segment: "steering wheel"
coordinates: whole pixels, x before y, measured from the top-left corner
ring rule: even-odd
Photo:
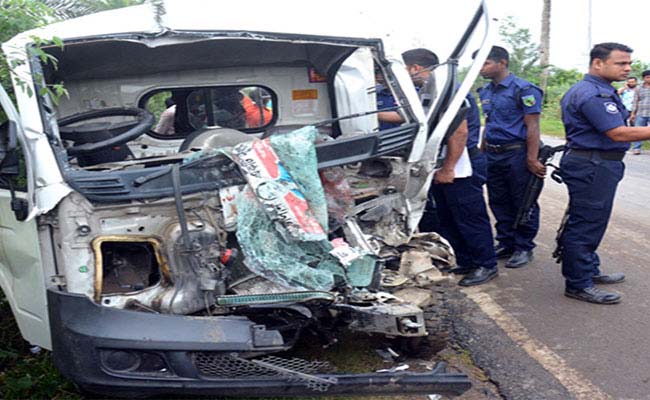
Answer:
[[[126,143],[140,136],[149,130],[155,120],[154,115],[147,110],[138,108],[119,107],[100,110],[93,110],[75,114],[58,120],[61,135],[63,139],[81,143],[67,148],[68,155],[73,156],[92,153]],[[67,127],[68,125],[100,118],[117,117],[134,117],[135,121],[121,122],[101,122],[85,124],[73,127]]]

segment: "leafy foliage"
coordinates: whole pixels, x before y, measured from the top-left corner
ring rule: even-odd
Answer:
[[[650,70],[650,63],[643,62],[639,60],[634,60],[632,64],[632,71],[629,75],[635,77],[640,81],[638,82],[642,82],[642,72],[646,70]]]
[[[535,84],[539,84],[540,79],[540,75],[542,68],[538,65],[539,57],[539,45],[532,41],[529,29],[525,28],[521,28],[516,25],[512,17],[507,17],[499,28],[499,32],[502,39],[509,47],[510,56],[509,69],[514,74]]]
[[[49,8],[58,19],[68,19],[103,11],[130,6],[142,4],[146,0],[37,0],[42,4]]]
[[[12,37],[21,32],[44,25],[53,19],[53,14],[49,8],[43,4],[34,1],[26,0],[0,0],[0,42],[4,43]],[[0,83],[7,91],[11,96],[13,92],[10,74],[10,68],[15,68],[15,66],[10,67],[4,54],[0,52]],[[0,111],[0,122],[6,120],[4,113]]]
[[[544,113],[557,119],[561,118],[560,102],[562,97],[572,85],[582,79],[583,74],[575,69],[566,70],[556,67],[551,67],[546,91],[544,98]]]
[[[46,399],[77,399],[81,398],[74,384],[66,379],[57,371],[52,362],[50,353],[43,350],[34,354],[30,351],[30,345],[22,339],[7,300],[0,290],[0,397],[4,399],[22,399],[33,398]]]

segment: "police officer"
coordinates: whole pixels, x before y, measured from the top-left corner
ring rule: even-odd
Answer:
[[[589,73],[566,93],[561,101],[562,117],[566,132],[567,148],[560,164],[561,174],[568,187],[569,195],[568,216],[559,242],[562,261],[562,272],[566,280],[565,296],[602,305],[620,302],[621,296],[617,293],[607,292],[596,288],[593,284],[611,284],[623,281],[625,276],[619,273],[604,275],[600,269],[600,262],[596,250],[605,232],[610,216],[617,185],[624,175],[624,165],[622,160],[630,142],[650,139],[650,127],[628,127],[625,122],[629,115],[611,82],[626,80],[631,70],[631,48],[617,43],[602,43],[594,46],[590,53],[590,64]]]
[[[497,242],[496,254],[498,258],[509,258],[505,266],[511,268],[519,268],[528,264],[532,258],[535,245],[533,241],[539,228],[539,206],[535,204],[528,222],[513,228],[517,213],[524,200],[525,188],[531,173],[543,178],[546,172],[545,166],[538,161],[540,141],[539,121],[542,103],[542,91],[536,86],[510,73],[508,69],[509,55],[503,47],[493,46],[480,72],[481,76],[492,81],[479,90],[483,112],[486,117],[485,134],[483,148],[487,154],[488,163],[487,184],[490,207],[496,220]]]
[[[456,252],[458,266],[450,271],[459,274],[468,274],[458,282],[463,287],[477,285],[490,281],[498,275],[491,227],[483,195],[483,186],[486,182],[487,168],[487,157],[479,150],[480,119],[478,105],[471,94],[467,96],[470,108],[468,115],[461,125],[448,140],[447,151],[442,168],[436,171],[430,193],[435,200],[439,224],[436,230],[448,240]],[[472,173],[470,177],[455,179],[454,168],[465,147],[467,147],[472,165]]]
[[[422,105],[426,113],[430,109],[437,94],[435,75],[433,74],[433,70],[439,63],[439,57],[433,52],[424,48],[415,48],[402,53],[402,57],[405,63],[406,68],[417,91]],[[421,231],[436,231],[439,223],[433,197],[429,195],[423,216],[420,223],[419,227]],[[378,113],[379,129],[382,130],[398,126],[404,122],[401,114],[396,111],[382,111]],[[396,105],[395,100],[388,90],[377,85],[377,109],[381,110]],[[379,84],[383,84],[383,77],[376,68],[375,73],[376,80]]]
[[[381,110],[398,106],[392,93],[385,84],[385,81],[380,69],[377,66],[375,70],[376,90],[376,96],[377,110]],[[389,112],[379,113],[379,130],[384,130],[400,126],[402,118],[396,112],[389,117],[385,117]],[[395,113],[398,117],[395,118]]]
[[[427,49],[421,48],[415,48],[402,53],[402,57],[404,61],[406,68],[417,91],[425,112],[428,112],[437,94],[436,83],[435,77],[432,71],[439,63],[439,59],[436,54]],[[380,124],[380,129],[388,128],[399,125],[404,122],[402,117],[397,111],[387,111],[377,113]],[[378,110],[389,107],[386,103],[392,101],[392,106],[397,105],[391,94],[390,99],[378,92]]]
[[[468,274],[458,284],[464,286],[470,286],[485,283],[497,276],[496,259],[494,252],[492,233],[483,194],[483,185],[486,179],[487,160],[478,147],[480,128],[480,117],[478,107],[473,97],[469,94],[467,98],[470,108],[467,117],[448,140],[446,157],[441,168],[435,172],[434,180],[429,193],[429,201],[422,220],[419,226],[421,231],[437,231],[449,240],[456,253],[458,266],[451,271],[458,274]],[[402,56],[425,109],[430,108],[437,93],[432,69],[439,63],[437,55],[429,50],[420,48],[404,52]],[[455,179],[454,169],[466,146],[469,152],[473,173],[471,177]]]

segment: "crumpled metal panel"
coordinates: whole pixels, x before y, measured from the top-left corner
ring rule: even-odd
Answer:
[[[441,272],[455,266],[456,261],[453,249],[449,243],[437,233],[432,232],[415,234],[407,244],[394,248],[387,247],[382,250],[382,257],[392,256],[401,258],[399,270],[383,270],[382,275],[382,286],[387,289],[389,288],[395,290],[408,287],[428,288],[437,283],[446,281],[450,278]]]
[[[34,217],[46,213],[56,206],[61,199],[71,192],[70,188],[64,181],[52,150],[45,135],[39,134],[43,130],[40,116],[40,112],[34,96],[29,96],[18,88],[16,94],[17,101],[22,113],[19,115],[5,91],[0,87],[0,102],[9,119],[16,122],[19,130],[18,137],[23,153],[27,170],[29,214],[26,221],[31,221]],[[24,64],[16,67],[12,72],[12,79],[19,77],[29,86],[33,85],[29,65]],[[25,49],[12,49],[13,53],[25,54]],[[9,49],[5,47],[5,53]],[[38,158],[38,162],[34,161]]]

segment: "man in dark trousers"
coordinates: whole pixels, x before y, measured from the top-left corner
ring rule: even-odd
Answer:
[[[467,274],[458,284],[464,286],[472,286],[488,282],[497,276],[497,266],[493,243],[493,237],[483,195],[483,186],[486,180],[487,168],[486,156],[478,149],[480,129],[480,115],[476,102],[470,93],[467,97],[469,111],[465,119],[448,140],[446,155],[441,168],[436,171],[429,194],[430,198],[435,200],[435,208],[430,201],[419,227],[423,231],[436,231],[449,240],[456,253],[458,266],[451,271],[458,274]],[[413,49],[402,54],[403,58],[425,108],[430,108],[436,95],[435,80],[431,70],[438,64],[438,57],[428,49]],[[473,171],[471,177],[455,178],[455,167],[466,147],[468,151]]]
[[[568,187],[569,195],[568,217],[559,243],[561,252],[562,272],[566,280],[565,296],[580,300],[600,304],[618,303],[621,298],[620,294],[599,290],[593,284],[609,284],[621,282],[625,278],[623,274],[603,274],[600,268],[600,261],[596,251],[604,235],[611,213],[617,185],[624,175],[624,164],[622,160],[631,142],[650,139],[650,127],[630,127],[625,124],[629,115],[611,82],[626,80],[631,70],[631,48],[617,43],[600,43],[591,50],[589,73],[566,93],[561,101],[562,117],[566,132],[567,148],[560,164],[562,178]]]
[[[487,157],[478,149],[480,128],[479,108],[471,94],[466,97],[470,108],[467,116],[461,125],[449,138],[447,144],[447,153],[441,168],[435,172],[434,179],[430,192],[435,201],[438,223],[437,231],[450,242],[456,253],[458,266],[451,271],[457,274],[468,274],[458,282],[462,286],[474,286],[490,281],[498,275],[493,236],[483,194],[483,186],[486,182],[487,168]],[[455,178],[454,169],[465,147],[468,151],[472,168],[472,176],[463,178]]]
[[[503,47],[494,46],[490,52],[480,72],[481,76],[492,81],[479,90],[483,112],[486,118],[483,147],[488,159],[487,186],[490,207],[496,220],[497,244],[496,252],[497,258],[508,258],[505,267],[518,268],[525,266],[532,260],[535,237],[539,227],[539,206],[535,204],[529,219],[526,223],[514,227],[517,213],[524,200],[526,184],[532,174],[544,178],[546,170],[545,166],[538,161],[540,142],[539,122],[542,104],[542,91],[536,86],[510,73],[508,69],[509,54]]]

